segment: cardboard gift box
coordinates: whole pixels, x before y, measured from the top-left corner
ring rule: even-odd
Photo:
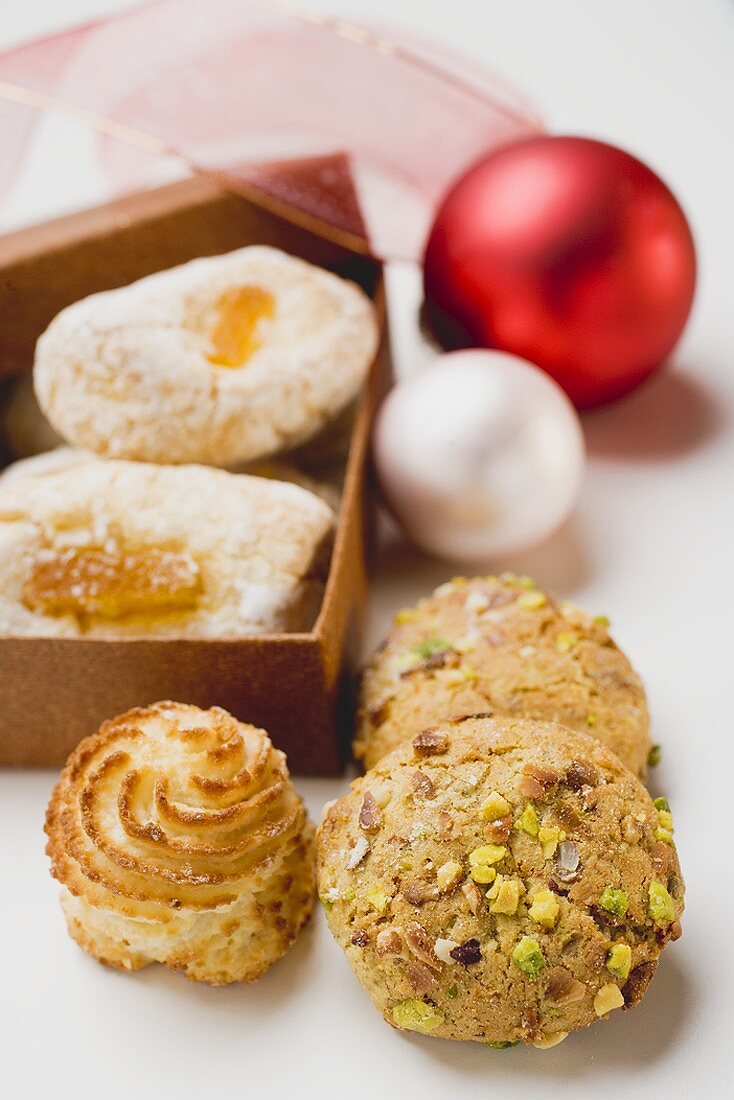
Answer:
[[[267,243],[331,269],[359,283],[375,300],[384,338],[358,405],[349,447],[342,501],[323,603],[315,625],[309,633],[260,635],[233,640],[132,638],[128,639],[0,637],[0,765],[59,765],[74,746],[104,720],[131,707],[165,699],[225,707],[241,719],[263,726],[287,755],[294,774],[338,774],[348,750],[353,671],[357,660],[367,593],[367,549],[372,521],[367,480],[371,420],[389,369],[381,266],[204,180],[192,179],[125,199],[0,238],[0,380],[31,369],[35,342],[57,311],[90,293],[116,287],[198,256],[223,253],[250,243]]]

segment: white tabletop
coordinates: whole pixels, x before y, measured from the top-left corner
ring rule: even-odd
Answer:
[[[67,937],[43,851],[42,814],[55,776],[43,771],[0,772],[0,853],[3,1034],[0,1088],[7,1097],[54,1095],[125,1097],[293,1096],[380,1100],[426,1097],[632,1097],[673,1098],[697,1089],[714,1097],[723,1092],[733,1007],[732,862],[732,642],[726,625],[732,598],[734,435],[731,245],[734,180],[730,115],[734,96],[732,9],[725,0],[617,0],[582,4],[573,0],[402,0],[345,0],[323,5],[356,18],[393,19],[484,57],[536,98],[553,130],[601,136],[640,154],[666,177],[691,217],[699,248],[701,275],[694,317],[669,369],[624,403],[584,417],[590,456],[584,492],[572,522],[546,546],[498,564],[535,575],[540,582],[613,619],[614,633],[644,675],[663,757],[654,782],[672,801],[688,890],[683,939],[667,950],[649,994],[633,1013],[620,1013],[548,1052],[517,1048],[506,1052],[397,1033],[384,1024],[357,984],[319,914],[288,956],[254,986],[210,990],[156,966],[132,976],[107,971],[83,955]],[[373,593],[370,643],[378,640],[393,612],[451,574],[451,567],[424,559],[399,542],[389,542],[383,553]],[[3,8],[0,45],[124,5],[102,0],[28,0]],[[396,286],[393,302],[399,360],[410,367],[411,287]],[[344,788],[344,782],[307,780],[298,783],[314,815]],[[42,217],[45,184],[30,195]]]

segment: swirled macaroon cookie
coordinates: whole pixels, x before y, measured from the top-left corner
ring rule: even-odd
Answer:
[[[34,370],[35,388],[43,411],[67,441],[109,457],[165,463],[196,463],[230,466],[291,448],[315,435],[356,396],[378,345],[374,306],[360,288],[334,275],[270,247],[252,246],[218,257],[201,259],[150,276],[127,287],[91,296],[60,312],[38,342]]]
[[[71,937],[88,953],[107,964],[133,971],[156,961],[213,985],[255,980],[286,951],[311,915],[314,897],[313,831],[303,806],[292,785],[283,753],[274,749],[265,731],[241,723],[219,708],[204,711],[189,705],[162,703],[123,714],[80,743],[66,765],[49,803],[46,824],[53,876],[63,885],[61,900]]]
[[[309,629],[318,613],[333,531],[333,512],[320,498],[296,485],[196,466],[167,467],[118,461],[84,461],[55,473],[14,478],[0,485],[0,635],[72,636],[80,634],[109,637],[132,635],[230,638],[256,633]]]
[[[441,586],[414,608],[399,612],[394,627],[372,658],[363,675],[355,754],[369,767],[400,743],[434,720],[482,712],[555,721],[593,735],[614,751],[635,774],[644,775],[651,744],[645,693],[640,679],[608,633],[608,622],[602,617],[593,618],[571,604],[557,602],[551,594],[538,588],[530,578],[507,575],[457,579]]]
[[[318,832],[319,890],[328,923],[363,986],[388,1021],[399,1028],[504,1047],[520,1041],[548,1047],[616,1009],[635,1005],[645,993],[666,942],[679,937],[684,888],[672,835],[672,819],[665,800],[653,801],[640,783],[604,745],[583,734],[549,723],[479,717],[436,723],[387,756],[329,808]]]

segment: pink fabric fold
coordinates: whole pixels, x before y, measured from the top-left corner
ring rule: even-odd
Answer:
[[[213,175],[235,189],[244,187],[349,236],[381,258],[418,258],[438,200],[454,178],[487,150],[540,129],[538,119],[519,97],[483,68],[427,43],[411,43],[310,13],[298,13],[277,5],[220,0],[160,0],[129,12],[0,54],[0,190],[10,184],[36,114],[30,100],[43,107],[48,96],[57,107],[79,111],[101,132],[100,151],[106,171],[118,190],[138,187],[149,158],[157,153],[179,156],[193,170]]]

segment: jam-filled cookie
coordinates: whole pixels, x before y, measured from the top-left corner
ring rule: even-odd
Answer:
[[[0,635],[173,636],[231,638],[254,633],[309,630],[319,610],[334,525],[333,513],[324,501],[297,485],[197,466],[166,467],[137,463],[92,460],[40,476],[18,477],[0,485]]]
[[[148,277],[129,286],[91,296],[61,311],[38,342],[33,372],[40,405],[66,441],[109,457],[166,463],[196,463],[230,466],[283,451],[309,440],[348,405],[360,389],[377,346],[377,327],[373,305],[357,285],[270,247],[252,246],[218,257],[200,259]]]
[[[394,627],[370,661],[363,676],[355,752],[368,768],[410,735],[439,719],[483,712],[555,721],[593,736],[613,750],[632,771],[642,776],[652,747],[645,693],[640,679],[611,637],[605,617],[593,618],[573,605],[557,602],[551,594],[538,588],[530,578],[505,574],[501,577],[458,578],[438,588],[431,596],[398,613]]]
[[[673,839],[671,811],[663,798],[653,801],[641,784],[603,744],[585,735],[548,723],[478,716],[453,722],[439,722],[415,735],[352,785],[351,793],[331,805],[317,834],[319,891],[329,925],[359,979],[383,1015],[395,1027],[442,1037],[506,1046],[521,1042],[548,1047],[617,1009],[632,1007],[641,999],[654,974],[664,945],[679,936],[684,887]]]
[[[311,915],[314,899],[313,829],[291,782],[283,752],[274,749],[265,731],[240,723],[218,707],[205,711],[189,705],[161,703],[121,715],[81,742],[68,761],[49,803],[46,826],[53,875],[62,884],[62,904],[71,936],[87,953],[110,965],[131,971],[155,962],[183,971],[187,977],[217,985],[255,980],[286,951]]]

